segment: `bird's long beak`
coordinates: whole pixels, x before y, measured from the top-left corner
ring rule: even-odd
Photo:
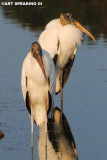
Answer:
[[[84,27],[78,22],[79,21],[74,20],[73,24],[80,30],[88,35],[95,41],[95,39],[93,35]]]
[[[36,56],[36,59],[41,68],[42,71],[44,75],[46,82],[47,80],[47,79],[44,67],[42,60],[42,58],[39,54],[37,58]]]

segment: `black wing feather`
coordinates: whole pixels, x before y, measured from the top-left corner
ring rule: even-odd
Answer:
[[[30,103],[29,96],[29,92],[27,91],[26,95],[26,99],[25,103],[26,101],[26,106],[29,113],[31,115]]]
[[[63,69],[63,73],[62,82],[62,87],[64,87],[67,81],[72,67],[75,59],[75,55],[73,55],[73,57],[68,60],[68,62]]]
[[[47,110],[47,115],[48,115],[51,109],[52,105],[52,97],[49,91],[48,90],[48,94],[49,104],[48,102],[49,106],[48,111]]]
[[[25,101],[27,109],[30,115],[31,115],[30,103],[29,92],[27,90],[26,95],[26,100]],[[28,79],[26,76],[26,86],[27,88]]]

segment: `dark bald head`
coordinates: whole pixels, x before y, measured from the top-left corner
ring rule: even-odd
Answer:
[[[37,42],[33,42],[31,46],[31,52],[33,55],[34,56],[36,54],[40,54],[41,56],[42,53],[40,44]]]

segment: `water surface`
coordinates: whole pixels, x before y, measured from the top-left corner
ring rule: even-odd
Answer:
[[[44,0],[45,6],[33,8],[30,13],[27,7],[7,7],[0,7],[0,130],[2,130],[5,136],[0,142],[0,159],[5,160],[22,159],[31,160],[30,137],[30,119],[24,103],[21,91],[21,87],[20,83],[22,62],[24,58],[30,49],[31,43],[38,40],[38,37],[42,31],[46,23],[51,19],[58,17],[62,10],[73,10],[74,15],[92,32],[95,37],[97,41],[95,43],[86,36],[84,37],[84,41],[82,46],[78,47],[75,61],[68,81],[64,89],[64,113],[68,120],[70,127],[72,130],[77,148],[79,160],[103,160],[107,159],[106,151],[107,149],[107,33],[105,27],[107,23],[102,17],[106,15],[105,8],[106,1],[103,1],[101,6],[99,0],[97,4],[93,2],[86,2],[81,4],[79,1],[77,2],[72,1],[72,5],[69,5],[63,2],[64,3],[60,5],[57,1],[58,4],[56,10],[52,11],[52,7],[56,6],[55,3],[47,1],[47,4]],[[39,131],[37,126],[35,124],[34,131],[34,159],[38,159],[38,154],[37,147]],[[60,95],[55,97],[55,105],[60,106]],[[99,23],[96,17],[99,15],[99,11],[101,13]],[[98,5],[101,11],[97,10]],[[83,12],[87,13],[84,16]]]

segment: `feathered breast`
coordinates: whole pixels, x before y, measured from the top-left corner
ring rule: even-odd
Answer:
[[[63,48],[66,44],[66,48],[71,46],[72,47],[76,45],[81,45],[81,40],[83,39],[82,34],[83,33],[74,26],[70,24],[67,25],[63,26],[62,26],[58,32],[58,34],[59,40],[61,45],[64,45]]]

